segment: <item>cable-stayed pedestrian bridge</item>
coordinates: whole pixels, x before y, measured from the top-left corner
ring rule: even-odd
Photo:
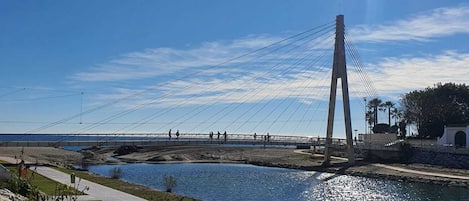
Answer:
[[[212,135],[208,134],[192,133],[181,133],[178,138],[175,136],[170,138],[167,133],[158,133],[152,134],[136,133],[134,134],[82,134],[78,135],[58,134],[0,134],[0,146],[7,147],[65,147],[69,146],[90,147],[95,146],[99,147],[104,146],[202,146],[221,146],[264,146],[287,147],[293,147],[307,149],[314,147],[329,147],[341,150],[346,149],[346,139],[340,138],[333,138],[330,145],[326,145],[326,138],[322,137],[301,136],[279,135],[229,134],[225,135],[221,133]],[[367,144],[355,141],[354,145],[355,149],[366,150],[397,150],[396,146],[384,146],[380,144]]]
[[[160,80],[140,89],[120,87],[114,89],[118,94],[99,94],[110,100],[104,103],[98,98],[87,108],[83,108],[82,98],[80,104],[80,112],[53,122],[46,122],[37,127],[28,127],[25,134],[29,134],[52,133],[59,131],[73,134],[76,138],[65,137],[61,139],[39,140],[32,139],[0,141],[0,146],[101,146],[124,145],[191,145],[210,144],[239,145],[252,144],[256,145],[309,146],[325,146],[326,163],[330,160],[330,147],[346,148],[350,163],[353,163],[354,144],[362,146],[352,140],[352,119],[350,114],[349,79],[354,83],[363,85],[362,89],[350,90],[356,101],[360,100],[358,107],[364,107],[362,97],[377,97],[376,90],[368,76],[350,36],[346,34],[343,15],[338,15],[334,20],[286,38],[273,40],[239,43],[252,48],[243,54],[233,57],[223,57],[214,60],[217,64],[208,61],[200,62],[184,62],[199,65],[177,71],[180,76],[155,76]],[[333,138],[333,126],[337,93],[342,93],[343,119],[345,126],[345,139]],[[189,133],[203,133],[211,130],[227,131],[240,134],[214,135]],[[324,133],[323,137],[300,137],[298,133]],[[171,138],[163,131],[180,130],[186,133],[177,137],[173,134]],[[288,133],[292,136],[242,134],[243,133]],[[351,64],[353,72],[349,78],[347,74],[346,57]],[[140,138],[133,134],[138,131],[161,134],[146,134]],[[95,140],[81,140],[83,136],[95,136]],[[180,61],[192,61],[194,57],[187,57]],[[111,134],[90,134],[104,131]],[[236,51],[239,44],[231,45]],[[339,80],[342,87],[337,91]],[[127,134],[133,138],[123,139]],[[111,139],[112,135],[120,137]],[[26,124],[35,122],[21,122]]]
[[[325,138],[300,136],[274,135],[234,134],[218,134],[182,133],[178,136],[174,135],[171,138],[167,133],[149,134],[81,134],[77,135],[43,134],[0,134],[0,146],[29,147],[53,147],[76,146],[128,146],[132,145],[139,146],[156,146],[199,145],[236,145],[289,146],[303,147],[316,146],[324,146],[325,142]],[[335,145],[343,145],[345,141],[344,139],[335,138],[333,141]]]

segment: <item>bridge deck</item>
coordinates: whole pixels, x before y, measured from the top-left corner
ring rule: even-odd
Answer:
[[[64,135],[47,135],[49,140],[43,140],[33,135],[17,135],[23,137],[4,139],[0,133],[0,146],[9,147],[52,147],[75,146],[130,146],[134,145],[139,146],[165,146],[188,145],[239,145],[294,146],[298,147],[321,146],[325,146],[326,139],[319,137],[292,136],[268,135],[233,134],[226,134],[226,140],[223,134],[214,134],[211,139],[208,134],[182,134],[178,137],[169,138],[168,134],[134,134],[136,135],[96,134]],[[357,149],[393,150],[397,147],[386,147],[382,145],[374,145],[359,143],[355,143],[354,147]],[[345,139],[333,138],[332,143],[329,147],[333,147],[339,149],[346,149]]]

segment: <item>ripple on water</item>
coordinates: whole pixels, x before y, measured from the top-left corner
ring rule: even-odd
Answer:
[[[226,164],[130,164],[126,165],[105,165],[88,167],[90,171],[110,177],[110,170],[117,166],[121,167],[123,174],[122,179],[135,183],[141,184],[164,191],[163,178],[170,175],[176,178],[177,186],[173,189],[175,193],[205,200],[296,200],[304,201],[311,200],[469,200],[469,191],[463,188],[447,187],[432,185],[401,182],[326,173],[256,166],[250,165]]]

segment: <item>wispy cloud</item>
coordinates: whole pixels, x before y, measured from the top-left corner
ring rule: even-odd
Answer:
[[[257,37],[251,36],[245,38],[228,42],[206,42],[195,48],[189,49],[158,48],[148,49],[142,51],[129,53],[122,55],[117,58],[103,64],[98,64],[94,66],[89,70],[85,72],[78,73],[72,76],[72,80],[85,81],[107,81],[128,80],[149,78],[155,76],[168,74],[180,71],[189,68],[205,67],[218,64],[226,61],[236,56],[251,50],[263,47],[280,39],[276,37],[258,36]]]
[[[154,86],[147,85],[145,93],[140,89],[119,87],[96,96],[96,100],[116,100],[131,96],[131,100],[122,101],[119,107],[132,108],[139,105],[146,107],[168,107],[177,104],[191,105],[225,103],[250,103],[288,97],[294,97],[300,101],[309,102],[313,99],[322,99],[322,94],[318,94],[312,90],[300,90],[309,87],[320,88],[324,86],[314,85],[315,79],[324,78],[323,74],[328,71],[332,52],[332,46],[324,47],[325,43],[330,44],[333,40],[332,34],[317,38],[288,41],[266,49],[262,48],[283,39],[279,37],[253,36],[229,42],[215,42],[205,43],[196,48],[184,50],[165,48],[150,49],[140,52],[129,53],[105,64],[97,66],[87,72],[80,73],[73,76],[75,80],[94,83],[98,81],[105,82],[121,80],[143,79],[167,74],[174,78],[167,80],[162,80]],[[232,60],[238,56],[259,48],[263,50],[254,54]],[[316,47],[313,47],[312,41],[317,41]],[[183,72],[175,76],[175,72]],[[223,64],[212,68],[216,64]]]
[[[439,82],[444,83],[449,82],[464,83],[468,83],[467,75],[469,75],[469,68],[466,67],[469,62],[469,53],[460,53],[456,51],[445,51],[440,54],[434,55],[429,55],[425,57],[401,58],[394,57],[392,58],[387,58],[375,65],[382,69],[377,72],[373,73],[374,82],[380,91],[385,94],[390,94],[410,91],[408,90],[422,89],[426,87],[431,86]]]
[[[406,41],[410,40],[423,41],[429,40],[433,38],[451,35],[459,33],[469,33],[469,6],[462,5],[464,6],[456,7],[438,8],[425,13],[421,13],[403,20],[401,20],[382,25],[362,25],[351,28],[350,34],[356,42],[361,41],[375,42],[398,41]]]
[[[250,36],[239,40],[219,42],[206,42],[195,48],[187,49],[155,48],[123,55],[106,63],[94,66],[91,70],[74,75],[73,79],[86,82],[142,79],[184,71],[203,69],[203,75],[172,81],[158,87],[158,93],[149,93],[134,100],[126,106],[145,105],[152,107],[170,106],[175,103],[190,105],[224,103],[259,102],[284,98],[294,98],[303,103],[311,103],[315,100],[327,100],[327,95],[316,92],[329,87],[327,74],[331,61],[313,63],[315,69],[299,70],[294,69],[306,69],[307,61],[302,64],[294,64],[310,54],[317,56],[319,52],[303,51],[318,43],[320,49],[330,49],[323,44],[331,44],[332,38],[327,37],[303,43],[304,47],[294,54],[271,54],[259,60],[256,55],[238,60],[236,65],[224,65],[219,68],[206,68],[227,61],[236,56],[265,46],[279,40],[281,37],[265,36]],[[439,50],[440,53],[417,57],[412,55],[385,58],[369,65],[368,73],[380,95],[389,96],[396,96],[405,92],[430,86],[438,82],[466,82],[464,75],[469,74],[469,69],[464,67],[469,61],[469,54],[453,51]],[[350,33],[355,43],[367,42],[405,41],[414,40],[425,42],[436,37],[442,37],[460,33],[469,33],[469,7],[461,6],[450,8],[439,8],[401,20],[383,25],[362,25],[351,28]],[[136,89],[120,88],[98,97],[107,100],[119,99],[140,91]],[[363,97],[366,93],[359,80],[351,80],[351,87],[356,97]],[[349,71],[349,78],[359,78],[358,72]],[[290,68],[290,72],[285,72],[285,68]],[[248,62],[252,57],[257,60]]]
[[[235,78],[224,79],[217,76],[219,72],[214,72],[213,76],[209,76],[204,79],[197,77],[169,82],[162,87],[158,86],[124,103],[123,107],[130,108],[137,106],[162,108],[166,107],[219,104],[265,102],[270,100],[288,98],[297,99],[300,103],[311,104],[318,100],[327,100],[328,96],[330,80],[330,70],[329,66],[318,67],[313,70],[293,71],[289,74],[279,75],[275,73],[257,72],[241,75]],[[366,66],[374,66],[367,69],[368,75],[374,83],[374,87],[379,90],[379,95],[397,98],[404,93],[412,90],[425,88],[439,82],[448,82],[467,83],[467,77],[469,70],[466,66],[469,61],[469,54],[455,51],[445,51],[438,54],[432,54],[420,57],[407,57],[403,58],[397,57],[385,58],[378,62]],[[352,97],[359,98],[367,95],[362,81],[358,72],[349,70],[349,79]],[[119,88],[107,94],[103,94],[99,98],[108,101],[143,93],[141,89],[125,89]]]
[[[319,88],[328,86],[327,77],[328,71],[306,71],[294,75],[271,77],[264,79],[258,79],[261,77],[260,73],[244,76],[238,79],[228,80],[215,79],[207,83],[200,83],[196,85],[192,82],[183,82],[170,86],[166,90],[172,94],[177,94],[172,97],[179,97],[181,101],[190,97],[192,104],[209,104],[218,102],[223,103],[249,103],[267,101],[273,99],[281,99],[287,97],[302,99],[324,99],[324,94],[317,93],[313,88]],[[204,88],[201,84],[208,86]]]
[[[148,108],[149,107],[161,108],[197,105],[225,104],[236,103],[249,103],[264,102],[276,99],[292,98],[304,103],[308,102],[311,103],[315,100],[322,100],[326,98],[327,90],[330,83],[329,68],[323,68],[318,70],[297,72],[287,75],[280,75],[276,77],[259,72],[244,75],[234,79],[225,79],[213,77],[209,80],[203,80],[196,78],[184,80],[173,81],[167,84],[163,87],[157,87],[149,90],[144,93],[140,90],[125,89],[119,88],[109,94],[102,94],[97,98],[105,100],[114,100],[132,96],[132,94],[141,94],[125,102],[121,107],[132,108],[136,106]]]

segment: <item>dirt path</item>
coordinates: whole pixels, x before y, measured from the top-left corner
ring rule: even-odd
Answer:
[[[378,164],[372,164],[373,166],[385,168],[397,171],[415,174],[430,176],[439,177],[456,179],[469,180],[469,177],[465,176],[455,175],[446,174],[429,172],[414,170],[403,168],[393,166],[382,164],[376,163]]]
[[[439,173],[424,171],[415,170],[399,167],[377,163],[373,163],[375,164],[371,164],[372,166],[384,168],[401,172],[409,173],[414,174],[429,176],[439,177],[455,179],[469,180],[469,177],[467,176],[456,175]],[[310,150],[294,150],[295,153],[305,154],[307,155],[311,155],[311,153],[305,152]],[[347,161],[348,159],[346,158],[331,156],[331,158],[339,160]],[[316,156],[324,157],[324,155],[318,154],[313,154]]]

